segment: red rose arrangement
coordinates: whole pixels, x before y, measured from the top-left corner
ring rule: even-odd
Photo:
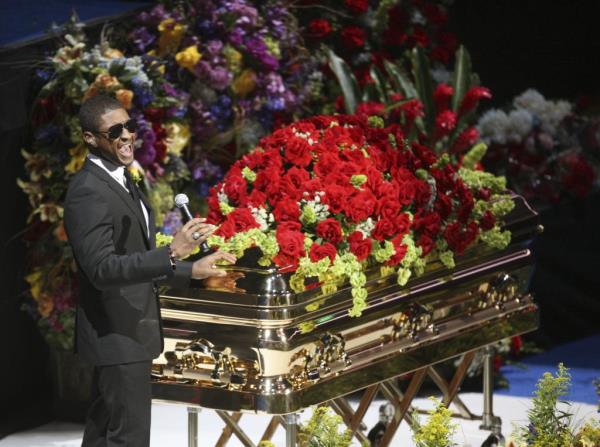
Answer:
[[[317,279],[326,293],[334,290],[345,281],[351,282],[354,305],[350,315],[358,316],[366,305],[365,269],[379,264],[384,275],[397,272],[399,285],[405,285],[411,276],[423,274],[427,261],[440,260],[449,268],[454,267],[454,254],[460,255],[478,239],[500,249],[510,241],[510,233],[500,230],[500,218],[511,209],[512,202],[505,194],[504,179],[474,169],[478,158],[469,152],[463,157],[461,166],[451,164],[447,155],[438,156],[426,146],[406,140],[399,125],[384,126],[380,117],[339,115],[315,117],[291,124],[262,139],[257,147],[234,164],[221,183],[210,191],[208,220],[220,227],[208,243],[241,256],[249,247],[259,247],[262,252],[261,265],[275,265],[283,272],[291,272],[290,285],[297,293],[306,290],[307,279]]]

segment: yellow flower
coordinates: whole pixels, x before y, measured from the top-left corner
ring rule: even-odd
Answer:
[[[40,214],[40,220],[43,222],[48,221],[46,222],[54,223],[63,218],[64,208],[55,204],[51,203],[44,203],[34,210],[29,217],[28,222],[30,222],[36,214]]]
[[[176,156],[180,156],[183,149],[186,147],[190,140],[191,136],[191,132],[189,126],[186,124],[173,122],[162,125],[167,133],[167,138],[164,140],[167,147],[167,152]]]
[[[30,284],[30,292],[33,298],[37,301],[39,301],[43,281],[42,278],[42,273],[41,269],[36,269],[24,278]]]
[[[231,87],[234,93],[238,95],[243,97],[255,89],[256,85],[256,76],[253,70],[249,69],[246,69],[232,82]]]
[[[161,22],[158,27],[159,33],[160,31],[158,56],[163,56],[170,53],[174,53],[179,46],[185,32],[185,28],[183,25],[176,23],[174,19],[170,18]]]
[[[241,69],[242,65],[242,59],[243,57],[241,53],[234,48],[229,45],[226,45],[223,50],[223,54],[226,60],[228,69],[235,74],[239,73]]]
[[[40,295],[40,299],[38,302],[38,310],[42,317],[47,318],[52,311],[54,307],[54,303],[51,295],[44,293]]]
[[[43,177],[48,178],[52,175],[52,171],[48,164],[48,157],[41,153],[30,153],[22,149],[21,152],[22,156],[26,159],[25,166],[26,170],[29,171],[29,174],[32,181],[35,182],[39,181]]]
[[[142,180],[145,175],[142,167],[136,162],[138,161],[134,161],[128,168],[129,173],[130,172],[132,179],[136,184],[138,183]]]
[[[104,49],[102,53],[104,57],[111,59],[121,58],[125,56],[124,55],[120,50],[113,48],[107,47],[109,48]]]
[[[175,57],[177,63],[182,67],[192,71],[202,56],[198,51],[197,46],[193,45],[186,48],[182,51],[178,52]]]
[[[72,174],[80,170],[84,163],[87,154],[87,150],[86,146],[82,143],[81,143],[68,150],[71,156],[71,159],[68,164],[64,168],[66,172]]]
[[[26,182],[20,179],[17,179],[18,186],[22,189],[24,193],[28,195],[29,201],[32,208],[37,208],[41,202],[43,195],[42,187],[40,183],[34,182]]]
[[[131,90],[124,89],[120,89],[116,91],[116,99],[122,104],[125,109],[130,109],[132,105],[132,101],[134,94]]]
[[[90,98],[98,94],[102,90],[106,90],[120,86],[118,79],[114,77],[107,73],[99,73],[93,83],[88,89],[85,93],[83,99],[85,100]]]

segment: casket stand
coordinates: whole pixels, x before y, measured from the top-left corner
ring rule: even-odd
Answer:
[[[251,254],[227,269],[227,276],[201,281],[187,289],[170,289],[161,295],[165,343],[163,355],[153,364],[153,398],[157,400],[216,410],[227,426],[218,444],[223,446],[234,433],[245,445],[254,445],[237,424],[243,412],[274,415],[262,439],[270,439],[279,423],[288,427],[288,445],[295,445],[294,413],[310,406],[327,402],[342,418],[360,441],[368,440],[360,424],[371,402],[379,392],[395,406],[395,413],[378,445],[389,445],[401,421],[406,418],[410,424],[410,405],[427,375],[442,390],[445,404],[454,403],[463,417],[476,418],[456,396],[476,351],[502,339],[534,330],[538,325],[538,309],[527,289],[534,262],[528,245],[540,228],[537,216],[522,197],[514,195],[515,208],[506,218],[505,228],[512,232],[512,243],[502,251],[477,244],[457,259],[455,269],[449,270],[438,262],[428,264],[425,273],[402,287],[397,284],[396,275],[382,276],[379,266],[367,271],[368,306],[358,319],[347,315],[353,303],[348,284],[327,295],[320,287],[295,294],[288,285],[289,274],[270,268],[255,267]],[[487,351],[485,403],[482,428],[499,430],[499,422],[492,414],[491,353]],[[434,364],[462,355],[454,376],[447,382]],[[343,396],[365,389],[358,409],[354,411]],[[407,374],[411,376],[406,391],[400,391],[395,378]],[[190,412],[190,446],[195,438],[196,412]]]

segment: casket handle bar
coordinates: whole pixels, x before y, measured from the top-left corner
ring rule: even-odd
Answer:
[[[242,385],[246,383],[248,374],[247,369],[236,367],[237,357],[233,356],[229,347],[218,349],[207,339],[195,339],[188,342],[180,342],[176,344],[174,351],[167,351],[164,355],[167,361],[167,365],[162,365],[162,374],[169,376],[197,381],[209,381],[216,385]]]
[[[314,381],[333,375],[337,374],[352,364],[345,349],[345,338],[340,334],[335,334],[327,333],[319,338],[313,351],[312,352],[304,351],[304,363],[303,374],[306,379]]]

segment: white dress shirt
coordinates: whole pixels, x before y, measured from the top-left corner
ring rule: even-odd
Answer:
[[[119,166],[113,170],[108,169],[99,157],[93,154],[88,153],[87,158],[92,162],[98,166],[106,172],[120,185],[129,193],[129,191],[126,186],[126,180],[124,174],[125,166]],[[150,237],[149,232],[149,217],[148,212],[142,201],[140,201],[141,208],[145,219],[147,235]]]

